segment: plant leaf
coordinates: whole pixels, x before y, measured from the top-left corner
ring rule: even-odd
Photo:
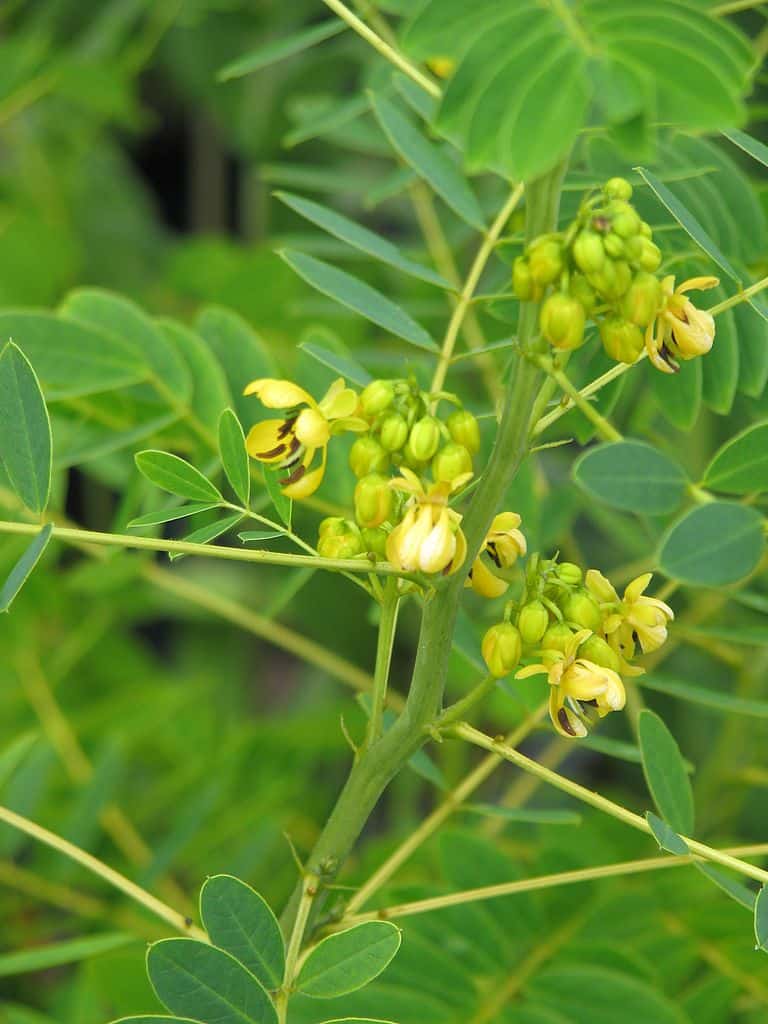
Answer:
[[[768,702],[746,699],[718,690],[697,685],[684,680],[654,673],[638,678],[638,684],[644,688],[662,693],[724,713],[737,714],[763,719],[768,718]]]
[[[345,23],[339,19],[333,19],[270,42],[228,64],[219,71],[217,77],[221,83],[249,74],[287,58],[298,54],[311,47],[344,31],[347,27]]]
[[[198,528],[182,538],[185,543],[205,545],[223,535],[240,523],[244,517],[242,513],[233,513],[233,514]],[[171,551],[168,556],[170,561],[175,561],[186,556],[186,552]]]
[[[677,521],[663,538],[658,559],[659,568],[667,575],[690,585],[717,586],[732,583],[747,576],[759,563],[764,547],[762,518],[755,509],[734,503],[717,501],[694,508]]]
[[[201,891],[200,898],[201,918],[212,942],[238,960],[254,974],[266,989],[277,989],[283,982],[285,953],[282,934],[274,914],[264,899],[244,882],[230,875],[220,874],[208,878]]]
[[[637,441],[624,441],[591,448],[576,461],[573,468],[573,478],[587,492],[614,507],[646,515],[666,514],[679,506],[685,494],[687,480],[684,472],[680,466],[652,445]]]
[[[287,528],[291,529],[293,501],[284,495],[281,489],[279,481],[283,471],[263,464],[262,471],[264,480],[267,491],[280,518]]]
[[[331,998],[357,990],[370,982],[384,970],[396,954],[401,944],[401,931],[389,921],[370,921],[331,935],[321,941],[309,954],[302,966],[296,981],[296,990],[315,998]]]
[[[53,530],[53,523],[45,525],[28,546],[11,571],[0,591],[0,612],[7,612],[26,581],[42,556],[50,540]]]
[[[238,538],[244,543],[254,542],[254,543],[285,536],[283,531],[267,530],[258,530],[254,531],[245,531],[238,534]]]
[[[324,262],[302,253],[285,249],[280,255],[298,275],[314,288],[386,330],[418,347],[431,352],[439,351],[438,346],[422,326],[415,321],[401,308],[368,284]]]
[[[643,760],[643,769],[650,792],[663,819],[677,832],[688,835],[694,830],[694,809],[691,785],[678,744],[660,717],[648,709],[644,709],[640,714],[638,721],[639,742]]]
[[[77,963],[88,958],[137,942],[134,936],[122,933],[108,933],[52,943],[46,946],[0,955],[0,977],[8,977],[34,971],[43,971],[59,965]]]
[[[0,461],[16,494],[30,511],[39,516],[46,508],[50,492],[52,468],[52,444],[50,420],[39,382],[32,366],[18,346],[10,341],[0,353]]]
[[[239,420],[233,410],[228,408],[222,412],[219,420],[218,431],[219,450],[225,474],[233,490],[246,508],[249,502],[251,481],[249,460],[245,444],[245,436]]]
[[[756,942],[756,948],[768,952],[768,886],[764,885],[759,891],[755,900],[754,909],[754,923]]]
[[[185,460],[168,452],[156,450],[146,450],[135,454],[135,461],[138,469],[150,482],[167,491],[196,502],[211,502],[218,503],[223,500],[222,495],[206,476]]]
[[[684,840],[663,820],[649,811],[645,817],[660,847],[667,852],[677,855],[688,855],[690,851]]]
[[[762,422],[748,428],[722,446],[709,463],[702,482],[703,486],[729,494],[746,494],[768,490],[768,422]]]
[[[200,502],[168,508],[149,513],[128,522],[127,528],[143,528],[177,520],[219,507],[219,503],[205,502]]]
[[[341,355],[311,341],[303,341],[298,345],[299,349],[306,352],[319,362],[345,378],[361,387],[365,387],[373,379],[369,373],[355,361],[345,355]],[[310,329],[306,334],[311,337],[324,337],[324,333],[314,332]]]

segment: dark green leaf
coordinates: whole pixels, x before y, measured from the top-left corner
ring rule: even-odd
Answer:
[[[279,254],[308,284],[386,330],[420,348],[435,352],[439,348],[429,334],[402,309],[381,293],[366,283],[328,264],[302,253],[287,250]]]
[[[277,1015],[269,997],[257,979],[241,964],[227,953],[206,943],[191,939],[177,938],[158,941],[150,946],[147,956],[147,970],[157,996],[170,1012],[182,1015],[194,1014],[198,1018],[218,1024],[277,1024]]]
[[[754,911],[754,923],[756,942],[756,948],[768,952],[768,886],[764,885],[759,891],[755,900]]]
[[[500,805],[480,803],[470,803],[464,805],[465,811],[491,817],[500,818],[506,821],[527,824],[560,825],[579,825],[582,821],[581,815],[573,811],[554,809],[549,810],[545,809],[513,808]]]
[[[751,426],[723,445],[713,458],[705,472],[702,484],[706,487],[729,494],[745,494],[768,490],[768,421]]]
[[[33,732],[27,732],[16,738],[0,751],[0,790],[4,786],[24,760],[26,756],[37,739],[37,734]]]
[[[740,882],[708,863],[696,861],[694,865],[700,873],[706,877],[739,904],[750,910],[754,909],[756,893]]]
[[[188,1018],[184,1018],[173,1016],[150,1015],[146,1016],[135,1016],[124,1018],[111,1022],[111,1024],[201,1024],[201,1022]]]
[[[241,513],[236,513],[196,529],[182,538],[185,543],[205,545],[218,538],[228,532],[240,523],[244,517]],[[169,560],[173,562],[187,555],[183,552],[169,552]]]
[[[200,335],[174,321],[162,319],[155,322],[182,357],[191,375],[192,383],[192,393],[187,404],[194,421],[195,432],[203,437],[207,442],[214,438],[220,414],[232,401],[228,384],[223,368],[208,344]]]
[[[313,46],[344,31],[348,26],[340,19],[333,19],[270,42],[226,65],[218,74],[218,79],[223,82],[249,74],[282,60],[300,53]]]
[[[450,289],[450,284],[440,275],[428,268],[405,257],[396,246],[381,236],[326,207],[307,199],[284,192],[275,192],[276,197],[298,213],[324,230],[363,252],[405,273],[445,289]]]
[[[768,147],[758,140],[743,132],[736,129],[725,130],[721,133],[730,141],[763,165],[768,167]]]
[[[217,503],[223,500],[219,491],[202,473],[184,459],[170,453],[156,450],[146,450],[136,454],[135,459],[137,467],[142,474],[155,485],[172,493],[196,502],[212,502]]]
[[[643,770],[650,792],[663,819],[677,832],[688,835],[694,830],[694,810],[692,789],[683,758],[676,741],[660,717],[648,709],[643,709],[640,714],[638,722],[638,732],[643,761]]]
[[[283,475],[284,471],[264,465],[262,469],[265,485],[274,506],[281,520],[289,529],[291,528],[293,501],[283,494],[279,482]]]
[[[761,719],[768,718],[768,702],[747,699],[736,696],[718,689],[700,686],[684,680],[654,673],[637,680],[642,687],[725,713],[738,714]]]
[[[732,583],[747,576],[759,563],[764,547],[762,518],[755,509],[733,503],[716,501],[694,508],[674,524],[663,539],[659,556],[659,567],[668,576],[692,585],[717,586]]]
[[[651,375],[652,388],[659,408],[668,421],[681,430],[690,430],[696,423],[701,409],[703,392],[703,381],[702,360],[697,359],[681,363],[679,371],[675,374],[668,374],[657,371],[649,366],[648,371]]]
[[[741,303],[732,309],[739,344],[739,390],[752,397],[761,397],[768,382],[768,323],[745,303]]]
[[[345,355],[340,355],[310,341],[303,341],[298,347],[309,354],[319,362],[358,386],[365,387],[372,379],[371,375],[360,365]]]
[[[254,542],[255,543],[284,536],[284,531],[263,530],[261,531],[245,531],[238,534],[238,538],[244,543]]]
[[[109,933],[53,943],[43,947],[23,950],[19,952],[0,955],[0,977],[8,977],[34,971],[43,971],[60,965],[76,963],[109,951],[119,948],[136,941],[134,936],[121,933]]]
[[[201,918],[212,942],[244,964],[267,989],[277,989],[283,982],[285,952],[282,935],[275,916],[263,898],[244,882],[230,875],[221,874],[208,878],[201,891],[200,898]]]
[[[43,554],[53,532],[53,524],[46,524],[26,549],[11,571],[0,591],[0,612],[7,612],[16,597]]]
[[[203,502],[177,506],[152,512],[128,522],[127,528],[142,528],[170,522],[213,509],[218,507],[218,502]]]
[[[686,843],[667,823],[650,811],[646,813],[646,819],[661,849],[676,855],[688,855],[690,852]]]
[[[224,470],[231,487],[244,506],[248,506],[250,495],[250,487],[251,481],[249,460],[245,445],[245,436],[241,425],[235,413],[230,409],[225,409],[221,414],[218,428],[219,450]]]
[[[646,443],[635,441],[623,441],[599,446],[586,451],[575,463],[573,469],[574,480],[589,493],[614,507],[649,515],[663,514],[675,510],[685,495],[687,480],[681,467],[658,449]]]
[[[50,491],[52,467],[52,443],[50,422],[47,409],[35,371],[21,350],[12,342],[7,344],[0,353],[0,461],[16,494],[31,512],[39,516],[46,509]]]
[[[310,953],[304,962],[296,981],[296,990],[314,998],[331,998],[357,990],[370,982],[384,970],[398,951],[401,941],[401,931],[390,922],[373,921],[361,924],[342,932],[335,933],[322,940]]]

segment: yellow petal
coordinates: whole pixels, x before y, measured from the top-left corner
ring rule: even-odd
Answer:
[[[614,587],[606,577],[596,569],[591,569],[587,571],[585,579],[586,587],[595,599],[600,603],[617,603],[619,599]]]
[[[286,497],[299,500],[310,496],[318,489],[322,481],[325,470],[325,460],[319,467],[311,472],[305,473],[297,480],[280,488]]]
[[[530,665],[518,670],[515,674],[515,679],[522,679],[543,674],[547,674],[549,670],[545,664],[535,664],[534,665]]]
[[[453,558],[447,572],[451,574],[457,571],[463,564],[466,559],[467,553],[467,545],[465,536],[460,528],[456,531],[456,550]]]
[[[295,422],[294,431],[297,438],[305,447],[318,448],[326,445],[331,436],[328,423],[324,416],[317,410],[312,408],[305,408],[300,413]]]
[[[707,290],[719,285],[719,278],[712,276],[699,276],[687,280],[677,287],[676,292],[680,294],[693,290]]]
[[[469,584],[474,591],[485,598],[495,598],[505,593],[509,586],[507,582],[497,577],[487,568],[482,558],[478,556],[473,563]]]
[[[246,448],[250,456],[259,461],[269,463],[281,461],[296,448],[297,444],[291,430],[286,428],[285,421],[281,419],[265,420],[253,426],[248,433],[246,440]]]
[[[339,379],[336,383],[342,383],[342,388],[331,396],[330,391],[320,403],[320,407],[328,419],[337,419],[351,416],[356,412],[359,401],[358,395],[351,389],[343,387],[343,380]]]
[[[447,515],[443,514],[424,540],[419,549],[418,562],[421,571],[430,574],[439,572],[448,567],[453,559],[456,549],[456,534],[451,530]]]
[[[515,530],[521,525],[521,519],[520,515],[514,512],[502,512],[495,516],[490,527],[489,534],[506,532],[511,530]]]
[[[581,738],[587,735],[587,730],[579,718],[564,705],[564,698],[559,688],[555,687],[550,691],[549,702],[549,714],[556,731],[561,735],[568,738]]]
[[[302,388],[290,381],[270,378],[263,378],[252,381],[244,390],[244,396],[256,395],[267,408],[285,409],[302,404],[306,404],[312,406],[316,405],[314,399]]]
[[[633,604],[645,592],[652,579],[653,573],[645,573],[631,581],[624,590],[624,600]]]

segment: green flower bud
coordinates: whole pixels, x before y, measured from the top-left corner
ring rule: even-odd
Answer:
[[[607,254],[614,259],[621,259],[625,254],[625,247],[622,238],[617,234],[612,231],[604,239],[603,243]]]
[[[420,473],[426,468],[426,463],[422,460],[418,459],[413,450],[410,437],[409,437],[403,450],[402,455],[402,460],[405,465],[416,472]]]
[[[633,208],[629,207],[626,211],[618,213],[613,219],[612,224],[612,232],[623,239],[627,239],[638,234],[640,230],[641,220],[639,216]]]
[[[625,240],[624,245],[626,258],[633,264],[638,265],[644,251],[646,240],[640,233]]]
[[[400,451],[407,441],[409,432],[407,421],[401,414],[393,412],[386,415],[380,426],[379,436],[380,442],[385,451],[390,452]]]
[[[519,256],[515,260],[513,264],[512,279],[512,284],[513,290],[518,299],[522,301],[526,301],[532,298],[533,292],[533,282],[529,265],[525,257]]]
[[[460,475],[472,472],[472,458],[469,451],[464,445],[451,442],[444,446],[434,457],[432,461],[432,474],[435,481],[450,483]]]
[[[639,232],[641,236],[650,239],[652,238],[652,229],[650,225],[645,221],[641,221]]]
[[[607,260],[603,267],[599,272],[588,274],[588,279],[599,295],[607,300],[612,301],[621,297],[628,287],[631,280],[631,271],[628,264],[622,261]]]
[[[662,259],[661,251],[657,245],[648,239],[644,239],[644,245],[640,256],[637,262],[642,269],[653,274],[660,266]]]
[[[551,284],[559,278],[563,270],[563,254],[560,242],[550,239],[540,239],[532,244],[528,253],[528,259],[531,277],[534,283],[543,286]]]
[[[572,276],[569,287],[571,295],[580,302],[584,309],[586,317],[590,315],[597,304],[597,296],[594,290],[587,280],[582,274],[577,273]]]
[[[573,635],[573,631],[564,623],[558,622],[552,624],[546,631],[542,638],[540,646],[542,650],[556,650],[564,653]]]
[[[633,190],[631,185],[626,179],[619,177],[613,177],[606,182],[603,188],[603,191],[607,198],[627,201],[631,198]]]
[[[583,628],[598,631],[602,626],[602,614],[598,604],[585,588],[580,588],[567,596],[561,606],[565,619]]]
[[[576,586],[581,583],[583,576],[582,569],[574,563],[568,562],[561,562],[556,567],[555,571],[558,578],[564,583],[570,586]]]
[[[520,611],[517,624],[524,645],[537,645],[549,627],[549,612],[541,601],[535,600],[524,605]]]
[[[609,356],[619,362],[634,363],[642,352],[644,345],[644,339],[643,334],[638,326],[620,317],[612,316],[606,318],[601,322],[599,330],[604,349]]]
[[[617,673],[620,669],[620,661],[618,656],[604,639],[594,634],[580,645],[578,655],[602,667],[611,669]]]
[[[391,515],[393,503],[393,492],[389,485],[388,479],[380,474],[373,473],[361,478],[355,487],[354,498],[355,513],[357,521],[362,527],[378,527]]]
[[[348,521],[341,517],[327,517],[320,522],[318,529],[318,535],[320,538],[334,536],[343,536],[348,530]]]
[[[363,553],[364,547],[360,531],[355,524],[340,517],[333,517],[323,521],[320,525],[317,549],[320,556],[328,558],[352,558]]]
[[[563,350],[574,350],[584,343],[585,309],[578,300],[561,292],[548,296],[542,307],[540,314],[540,328],[543,335],[555,348]]]
[[[640,327],[645,327],[654,320],[660,308],[662,297],[661,285],[658,279],[653,275],[641,270],[635,277],[627,292],[621,302],[621,312],[627,320]]]
[[[360,404],[365,415],[372,418],[382,412],[391,405],[394,399],[394,385],[392,381],[386,380],[374,380],[364,388],[360,396]]]
[[[522,642],[520,634],[516,627],[506,621],[490,627],[484,636],[481,645],[482,656],[491,675],[497,678],[505,676],[512,672],[518,664],[522,653]]]
[[[480,451],[480,435],[478,419],[467,410],[460,409],[452,413],[446,421],[447,428],[453,441],[465,447],[472,456]]]
[[[361,532],[362,540],[365,552],[370,552],[381,558],[386,558],[386,543],[388,535],[385,530],[378,528],[364,528]]]
[[[582,230],[574,241],[572,250],[574,261],[579,268],[586,273],[598,272],[604,265],[606,256],[602,239],[598,233],[590,230]]]
[[[370,435],[364,435],[357,438],[350,449],[349,458],[349,464],[356,477],[362,477],[370,473],[377,473],[386,471],[389,467],[389,455],[378,441]]]
[[[441,438],[441,433],[439,423],[434,417],[427,415],[416,422],[411,429],[408,441],[411,456],[418,462],[427,462],[435,455]]]
[[[625,294],[631,284],[633,276],[632,271],[628,263],[624,260],[615,262],[614,266],[616,274],[616,293],[615,298],[618,298]]]

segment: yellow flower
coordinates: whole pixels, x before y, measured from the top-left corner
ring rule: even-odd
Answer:
[[[519,557],[527,552],[527,545],[524,535],[519,529],[521,518],[516,512],[504,512],[495,516],[481,549],[473,563],[466,585],[482,596],[493,598],[504,594],[509,586],[508,582],[495,575],[486,563],[485,555],[499,569],[509,569]]]
[[[628,660],[634,655],[635,645],[638,641],[642,651],[648,653],[657,650],[667,641],[667,623],[674,619],[674,612],[667,604],[656,598],[649,597],[644,594],[652,579],[651,572],[641,575],[627,585],[621,600],[610,582],[597,570],[592,569],[587,572],[586,583],[589,590],[600,604],[604,614],[603,629],[610,644],[621,657]],[[641,674],[635,668],[632,674]]]
[[[555,729],[562,735],[568,737],[583,737],[588,733],[583,721],[583,704],[594,706],[601,717],[623,708],[626,701],[624,686],[618,672],[577,656],[579,646],[592,635],[590,630],[581,630],[573,635],[566,645],[564,651],[546,649],[542,653],[542,663],[527,666],[517,672],[515,678],[521,679],[540,674],[546,674],[550,685],[549,712]]]
[[[401,467],[402,477],[390,481],[390,486],[411,495],[404,519],[390,532],[386,546],[387,558],[394,565],[406,571],[420,571],[431,574],[439,572],[454,573],[466,559],[466,541],[460,527],[462,516],[447,506],[450,493],[467,483],[472,474],[464,474],[451,483],[441,482],[433,484],[426,490],[417,475],[405,467]]]
[[[267,378],[253,380],[244,390],[244,396],[256,395],[266,408],[285,410],[283,418],[262,421],[251,428],[246,438],[246,447],[250,456],[260,462],[286,470],[288,475],[280,481],[282,491],[287,497],[300,499],[312,495],[321,484],[326,467],[327,447],[332,435],[347,430],[362,432],[368,430],[368,423],[354,416],[358,406],[358,395],[351,389],[346,387],[343,378],[336,379],[319,403],[306,391],[290,381]],[[322,454],[320,465],[309,471],[318,451]]]
[[[676,359],[688,360],[705,354],[710,351],[715,337],[715,323],[713,317],[705,311],[697,309],[685,295],[687,291],[708,289],[717,286],[719,280],[714,277],[698,277],[687,280],[675,289],[673,275],[662,280],[663,305],[656,318],[646,327],[645,346],[649,359],[656,368],[665,373],[675,373],[679,368]]]

